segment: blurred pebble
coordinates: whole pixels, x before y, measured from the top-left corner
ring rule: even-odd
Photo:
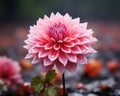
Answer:
[[[120,89],[116,89],[115,92],[115,96],[120,96]]]
[[[103,80],[99,83],[102,85],[108,85],[109,87],[113,87],[116,83],[114,79],[115,78],[110,78],[106,80]]]
[[[86,95],[89,96],[98,96],[98,95],[90,93],[91,94]]]
[[[67,96],[85,96],[79,93],[72,93]]]
[[[84,84],[80,82],[81,83],[77,83],[75,86],[75,88],[79,90],[79,89],[83,89],[86,90],[86,88],[85,84]]]
[[[98,87],[99,81],[96,81],[89,84],[86,84],[86,89],[89,91],[93,91],[94,89],[94,91],[98,90],[97,85]]]
[[[101,87],[99,86],[109,86],[107,87],[112,88],[116,83],[114,79],[115,78],[107,78],[109,79],[99,81],[95,81],[85,85],[85,87],[88,92],[93,91],[93,92],[97,92],[101,90]],[[80,90],[79,91],[80,93]]]

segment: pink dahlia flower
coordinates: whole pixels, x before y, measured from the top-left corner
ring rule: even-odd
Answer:
[[[3,82],[4,81],[5,84],[11,87],[12,87],[17,83],[23,82],[22,81],[20,73],[21,68],[20,67],[18,64],[18,62],[14,61],[13,61],[10,59],[6,57],[0,57],[0,78]]]
[[[62,73],[66,70],[73,72],[76,70],[77,66],[77,64],[84,64],[88,61],[87,60],[85,55],[89,53],[93,53],[97,52],[90,46],[92,45],[98,40],[92,36],[93,32],[91,29],[87,29],[87,23],[80,23],[80,19],[79,18],[73,19],[68,15],[70,14],[66,14],[63,16],[59,13],[55,14],[51,13],[50,18],[46,16],[44,16],[44,19],[41,19],[41,18],[38,20],[36,25],[30,27],[30,32],[29,30],[28,38],[25,42],[27,45],[24,46],[28,51],[26,58],[33,58],[33,63],[36,63],[41,61],[42,69],[45,71],[47,71],[51,69],[55,66],[56,66],[58,70]]]

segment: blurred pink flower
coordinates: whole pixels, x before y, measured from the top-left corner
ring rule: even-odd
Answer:
[[[26,58],[33,58],[33,63],[37,63],[41,61],[41,63],[43,71],[47,71],[51,69],[52,69],[55,65],[62,74],[65,70],[67,70],[73,72],[76,70],[77,66],[77,64],[85,64],[87,61],[85,54],[91,53],[95,53],[96,51],[90,46],[92,45],[98,40],[92,36],[93,32],[91,29],[87,29],[87,23],[80,23],[80,19],[79,18],[73,19],[68,15],[70,14],[66,14],[63,16],[59,13],[54,14],[52,13],[49,19],[45,14],[44,19],[41,19],[41,18],[38,20],[36,25],[30,27],[30,32],[28,35],[28,39],[24,41],[27,45],[23,46],[28,50],[28,55],[27,53]]]
[[[18,63],[18,62],[12,60],[4,56],[5,57],[0,57],[0,79],[4,81],[5,84],[11,87],[12,87],[17,83],[18,83],[22,82],[21,75],[20,73],[21,69]]]

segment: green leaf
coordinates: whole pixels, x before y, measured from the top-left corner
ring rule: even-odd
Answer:
[[[46,77],[46,81],[48,84],[54,82],[56,79],[56,75],[55,70],[51,70],[47,72]]]
[[[49,86],[49,88],[48,86],[44,92],[44,96],[59,96],[58,88],[54,86]]]
[[[34,88],[37,93],[39,94],[43,89],[45,85],[45,81],[43,77],[41,76],[43,75],[38,75],[36,76],[32,79],[32,80],[31,84]]]

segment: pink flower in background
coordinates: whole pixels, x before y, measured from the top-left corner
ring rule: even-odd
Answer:
[[[17,83],[18,83],[22,82],[21,75],[20,73],[21,69],[18,63],[19,62],[13,61],[10,59],[4,56],[5,57],[0,57],[0,78],[3,82],[4,81],[5,84],[11,87],[12,87]]]
[[[27,45],[24,46],[28,51],[26,58],[33,58],[33,63],[36,63],[41,62],[42,67],[43,71],[47,71],[51,69],[55,66],[56,66],[58,70],[62,73],[66,70],[73,72],[76,70],[77,66],[77,64],[84,64],[88,61],[87,60],[85,55],[89,53],[93,53],[97,52],[90,46],[92,45],[98,40],[92,36],[93,32],[91,29],[87,29],[87,23],[80,23],[80,22],[79,18],[73,19],[68,15],[70,14],[65,14],[63,17],[60,13],[54,14],[52,13],[50,17],[44,16],[44,19],[41,19],[41,18],[38,20],[36,25],[30,27],[29,35],[28,33],[28,38],[25,42]]]

